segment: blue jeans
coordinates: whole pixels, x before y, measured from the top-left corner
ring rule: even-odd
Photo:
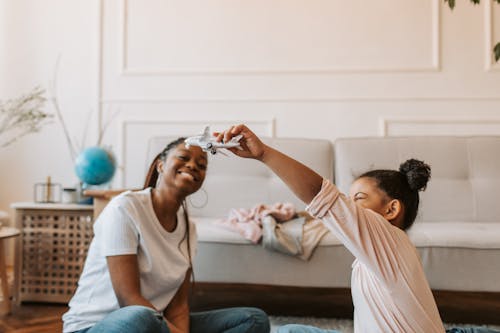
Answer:
[[[333,330],[325,330],[317,328],[312,326],[293,324],[288,324],[290,325],[285,325],[278,328],[277,333],[340,333],[339,331]],[[500,333],[499,331],[481,327],[476,327],[462,328],[459,327],[455,328],[447,329],[445,333]]]
[[[297,324],[288,324],[286,325],[280,326],[277,331],[277,333],[341,333],[340,331],[334,330],[326,330],[318,328],[313,326]]]
[[[479,327],[471,327],[465,328],[457,327],[455,328],[451,328],[446,330],[446,333],[500,333],[499,331],[490,329],[489,328]]]
[[[238,308],[232,308],[193,313],[190,314],[190,333],[267,333],[271,330],[267,315],[261,309],[240,307]],[[140,306],[128,306],[119,309],[111,313],[102,320],[92,327],[81,330],[73,333],[171,333],[161,314],[148,307]]]

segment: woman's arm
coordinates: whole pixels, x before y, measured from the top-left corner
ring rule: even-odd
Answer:
[[[138,265],[136,255],[119,255],[117,256],[107,256],[107,262],[113,287],[119,303],[120,307],[132,305],[140,305],[156,309],[151,302],[144,298],[140,292],[140,283]],[[171,333],[189,333],[189,309],[187,301],[189,282],[188,274],[186,274],[186,278],[171,302],[164,311],[164,316]]]
[[[141,305],[155,309],[151,302],[143,297],[140,291],[140,281],[138,264],[137,259],[137,255],[124,255],[108,256],[106,257],[112,285],[120,307],[132,305]]]
[[[164,317],[166,318],[169,328],[172,333],[185,333],[189,332],[189,307],[188,300],[190,283],[191,269],[189,269],[186,274],[184,281],[171,301],[164,311]]]
[[[241,134],[240,144],[242,149],[235,148],[229,149],[235,154],[241,157],[257,159],[261,161],[265,164],[277,175],[282,179],[285,183],[295,194],[300,199],[308,205],[320,190],[322,185],[322,177],[308,167],[286,155],[266,145],[249,129],[244,125],[236,125],[221,133],[216,133],[219,141],[227,142],[233,137]]]

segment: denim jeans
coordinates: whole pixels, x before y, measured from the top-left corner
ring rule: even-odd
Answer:
[[[313,326],[297,324],[288,324],[279,327],[276,333],[341,333],[340,331],[334,330],[327,330],[318,328]]]
[[[248,308],[240,307],[238,308],[233,308],[191,313],[190,316],[190,333],[214,333],[218,332],[233,333],[238,333],[242,332],[251,333],[270,333],[270,325],[269,320],[265,312],[256,308]]]
[[[288,324],[290,325],[285,325],[278,328],[277,333],[340,333],[339,331],[333,330],[326,330],[317,328],[312,326],[293,324]],[[499,331],[494,330],[482,327],[476,327],[462,328],[458,327],[456,328],[447,329],[445,333],[500,333]]]
[[[481,327],[469,327],[465,328],[458,327],[454,328],[451,328],[446,330],[446,333],[500,333],[499,331],[487,328]]]
[[[267,315],[262,310],[255,308],[240,308],[232,308],[193,313],[190,314],[190,333],[267,333],[271,330]],[[161,314],[148,307],[140,306],[128,306],[114,311],[92,327],[81,330],[73,333],[171,333]]]

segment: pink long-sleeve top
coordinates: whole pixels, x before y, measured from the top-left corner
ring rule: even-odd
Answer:
[[[322,221],[331,232],[341,240],[346,247],[356,258],[352,265],[351,288],[354,307],[354,331],[358,333],[370,332],[419,333],[441,333],[445,331],[435,302],[425,275],[418,252],[404,231],[392,225],[380,215],[369,209],[362,208],[338,190],[336,186],[327,180],[323,180],[322,188],[306,209],[309,213]]]

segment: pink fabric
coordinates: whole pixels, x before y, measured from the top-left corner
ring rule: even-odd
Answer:
[[[250,209],[243,208],[235,209],[231,209],[226,219],[219,221],[219,224],[233,231],[237,232],[245,238],[255,243],[258,243],[262,236],[262,220],[265,216],[270,215],[275,218],[278,223],[292,219],[295,215],[295,207],[290,203],[276,203],[272,205],[259,204]]]

